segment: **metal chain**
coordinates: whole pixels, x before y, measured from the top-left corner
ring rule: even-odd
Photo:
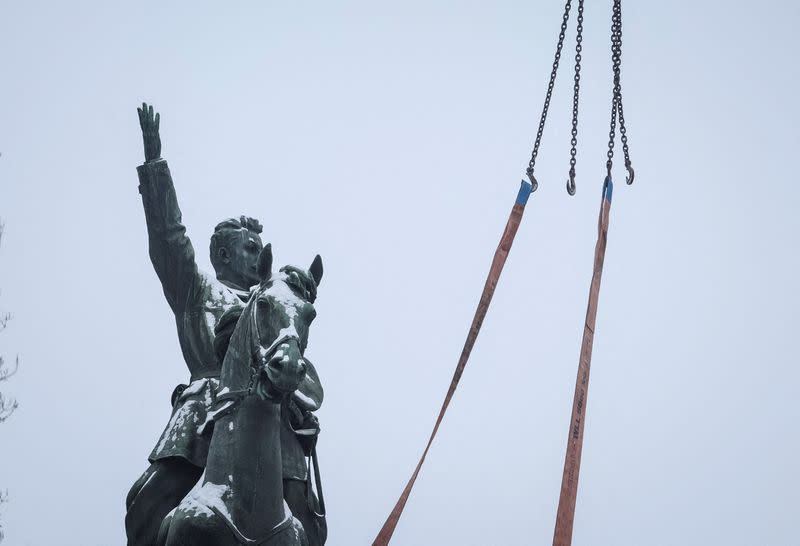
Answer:
[[[620,61],[618,53],[617,18],[619,0],[614,0],[612,16],[611,43],[613,82],[611,119],[610,126],[606,167],[610,177],[613,161],[617,115],[618,93],[620,89],[619,72]]]
[[[606,167],[610,178],[613,162],[616,124],[619,119],[620,136],[623,147],[626,168],[628,172],[627,183],[632,184],[634,180],[634,171],[631,165],[623,108],[620,74],[622,42],[622,25],[621,0],[614,0],[613,8],[611,42],[613,78],[614,87],[613,92],[611,117]]]
[[[575,183],[575,167],[576,163],[579,103],[581,62],[582,58],[582,40],[584,5],[584,0],[579,0],[578,9],[576,38],[575,59],[574,86],[572,120],[569,180],[566,185],[569,195],[574,195],[576,190]]]
[[[629,186],[634,180],[634,171],[631,165],[628,142],[625,123],[621,85],[620,81],[617,104],[618,108],[618,114],[621,142],[622,142],[626,168],[628,172],[628,176],[626,182]],[[621,66],[622,42],[622,25],[621,0],[618,0],[617,15],[618,52],[619,58],[619,63]]]
[[[571,8],[572,0],[566,0],[566,2],[556,50],[551,73],[535,141],[528,167],[526,173],[532,185],[532,191],[536,191],[538,187],[538,183],[534,175],[535,164],[539,149],[548,112],[560,60]]]

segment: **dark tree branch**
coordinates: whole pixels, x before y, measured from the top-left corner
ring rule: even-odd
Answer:
[[[18,405],[17,401],[8,397],[0,391],[0,423],[2,423],[11,416],[12,413],[17,409]],[[19,365],[19,357],[15,357],[13,369],[8,367],[2,355],[0,355],[0,382],[6,381],[17,372]],[[4,313],[0,315],[0,332],[6,328],[11,317],[11,313]],[[3,506],[8,500],[8,496],[7,491],[0,491],[0,510],[2,510]],[[0,543],[4,538],[2,520],[0,520]],[[0,220],[0,240],[1,242],[4,229],[4,224]]]
[[[8,495],[7,491],[0,491],[0,510],[2,510],[2,508],[3,504],[7,503],[8,499]],[[0,520],[0,542],[2,542],[4,537],[2,523]]]
[[[18,405],[17,401],[6,396],[0,391],[0,423],[2,423],[10,417],[13,412],[17,409]],[[2,355],[0,355],[0,382],[6,381],[18,371],[19,363],[19,357],[15,357],[13,368],[8,366]],[[7,326],[12,317],[10,313],[0,314],[0,332],[4,330]],[[0,221],[0,240],[1,242],[4,228],[4,224]],[[4,498],[0,493],[0,504]]]

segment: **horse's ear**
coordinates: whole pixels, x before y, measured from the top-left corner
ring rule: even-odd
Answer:
[[[309,272],[313,278],[316,285],[318,286],[321,280],[323,273],[323,266],[321,256],[317,255],[309,268]]]
[[[271,275],[271,273],[273,258],[271,246],[271,243],[267,243],[260,253],[257,265],[257,270],[260,280],[263,282],[269,279]]]

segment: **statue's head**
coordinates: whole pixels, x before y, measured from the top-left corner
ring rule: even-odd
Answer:
[[[258,258],[263,246],[260,236],[262,227],[258,220],[244,216],[237,219],[233,218],[222,221],[216,226],[210,242],[210,256],[217,278],[245,290],[258,283],[260,279],[257,269]]]

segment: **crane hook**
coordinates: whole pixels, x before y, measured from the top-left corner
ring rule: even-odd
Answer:
[[[626,170],[628,171],[628,175],[626,179],[626,183],[629,185],[632,185],[634,181],[635,176],[635,172],[631,165],[630,161],[626,161]]]
[[[532,187],[531,189],[531,193],[537,191],[539,185],[537,180],[534,175],[533,170],[534,169],[528,168],[526,172],[527,175],[530,181]]]
[[[569,178],[567,182],[566,187],[567,191],[570,196],[574,196],[576,191],[575,178],[575,169],[571,168],[569,172]]]

